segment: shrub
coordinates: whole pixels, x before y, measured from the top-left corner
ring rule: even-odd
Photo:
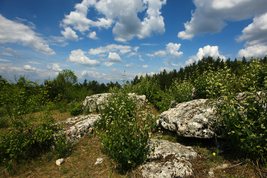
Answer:
[[[177,81],[176,81],[171,85],[170,90],[171,96],[172,94],[176,102],[179,102],[177,103],[188,101],[193,99],[193,94],[194,86],[189,82],[185,81],[181,83],[180,83]]]
[[[55,153],[58,159],[59,158],[66,157],[70,155],[72,151],[73,147],[73,144],[68,141],[64,133],[59,133],[59,134],[55,136],[55,141],[54,139],[55,144],[54,142]]]
[[[267,101],[266,92],[259,92],[247,93],[249,92],[240,94],[238,97],[228,96],[224,96],[222,100],[218,106],[218,112],[222,120],[222,129],[224,138],[226,139],[232,149],[237,151],[239,153],[243,153],[244,155],[253,159],[258,159],[263,162],[266,162],[267,154]]]
[[[129,98],[127,94],[123,92],[119,92],[111,96],[105,108],[101,113],[101,118],[96,125],[99,134],[103,145],[104,149],[109,156],[117,162],[118,168],[125,171],[134,167],[143,162],[146,158],[148,151],[148,126],[144,123],[146,118],[138,114],[137,108],[135,102]]]
[[[6,132],[0,136],[0,163],[2,163],[10,170],[12,170],[12,164],[24,159],[30,159],[40,155],[43,153],[51,150],[52,146],[55,146],[55,151],[58,156],[65,156],[69,154],[71,150],[72,145],[67,142],[65,136],[61,134],[55,136],[55,133],[59,132],[59,127],[54,124],[51,120],[46,120],[42,123],[26,123],[22,121],[16,121],[10,129]]]
[[[71,107],[70,113],[72,116],[76,116],[82,114],[83,110],[82,105],[81,103],[75,103],[73,104],[72,105],[72,109]]]

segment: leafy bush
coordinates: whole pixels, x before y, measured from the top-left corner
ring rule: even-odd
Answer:
[[[23,159],[30,159],[40,155],[43,153],[51,150],[52,146],[55,146],[55,150],[57,155],[61,156],[65,156],[66,154],[70,153],[71,146],[67,141],[66,143],[66,138],[61,135],[55,135],[59,130],[60,128],[54,124],[51,120],[46,120],[42,123],[37,124],[35,123],[26,123],[23,121],[17,121],[12,125],[15,125],[6,132],[0,136],[0,163],[3,163],[7,168],[12,169],[12,164],[19,161]]]
[[[222,129],[224,137],[227,141],[232,149],[237,151],[238,153],[242,153],[247,156],[253,159],[259,159],[263,162],[267,162],[267,96],[267,92],[253,92],[251,93],[248,92],[240,94],[236,97],[230,96],[224,96],[222,100],[218,106],[218,112],[222,120]]]
[[[55,150],[54,150],[56,154],[57,158],[60,158],[69,156],[71,154],[73,146],[73,144],[68,141],[64,133],[60,133],[56,135],[55,138],[54,143],[55,141],[54,146]]]
[[[193,99],[193,94],[194,86],[189,82],[185,81],[181,83],[180,83],[177,81],[176,81],[171,85],[170,90],[171,96],[172,94],[176,102],[179,102],[177,103],[188,101]]]
[[[149,117],[143,117],[142,112],[138,112],[135,102],[129,98],[127,94],[123,92],[117,92],[114,96],[110,98],[106,107],[101,113],[101,119],[97,122],[97,127],[104,149],[111,158],[117,162],[118,166],[121,170],[127,170],[132,168],[143,162],[146,158],[148,151],[148,127],[145,123],[145,120]]]
[[[76,116],[82,114],[83,110],[81,103],[76,103],[72,104],[72,109],[71,107],[70,113],[72,116]]]

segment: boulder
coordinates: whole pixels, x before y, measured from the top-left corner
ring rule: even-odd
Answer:
[[[80,138],[86,134],[91,132],[95,122],[100,119],[100,115],[98,114],[91,114],[89,115],[82,115],[70,118],[65,121],[65,124],[68,125],[67,130],[66,128],[65,133],[69,141],[73,142],[77,142]]]
[[[168,142],[170,141],[156,139],[152,139],[149,144],[150,148],[150,152],[148,156],[147,162],[140,166],[139,169],[141,173],[144,178],[166,178],[183,177],[192,175],[193,172],[192,167],[190,160],[191,160],[197,157],[197,153],[194,151],[192,147],[185,146],[178,143]]]
[[[89,96],[87,96],[83,102],[83,110],[87,113],[97,112],[103,109],[104,109],[105,103],[107,103],[108,98],[113,94],[109,93],[103,93],[101,94],[97,94]]]
[[[180,136],[186,137],[203,138],[211,138],[215,136],[216,111],[214,106],[210,105],[208,99],[199,99],[177,104],[176,107],[170,109],[162,113],[157,121],[157,125],[167,130],[175,132]]]
[[[103,93],[101,94],[97,94],[89,96],[87,96],[83,102],[83,110],[87,113],[99,112],[100,110],[104,109],[106,102],[107,104],[108,98],[112,96],[112,93]],[[146,96],[144,95],[138,95],[134,93],[129,93],[128,96],[134,100],[136,101],[138,107],[143,107],[146,102]]]

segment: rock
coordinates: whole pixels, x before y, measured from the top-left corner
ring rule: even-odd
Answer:
[[[59,166],[64,162],[64,158],[61,158],[56,160],[56,165]]]
[[[83,103],[83,110],[88,113],[97,112],[98,112],[103,109],[104,109],[106,102],[107,104],[108,98],[112,96],[112,93],[103,93],[101,94],[97,94],[89,96],[86,97]],[[146,96],[144,95],[138,95],[134,93],[129,93],[128,96],[136,101],[137,105],[137,106],[142,107],[146,102]]]
[[[223,164],[218,166],[214,168],[210,168],[209,172],[208,173],[209,177],[214,177],[215,175],[214,176],[214,171],[218,170],[222,170],[228,168],[229,166],[229,165],[225,163]]]
[[[193,148],[189,146],[185,146],[179,143],[172,142],[165,140],[155,139],[151,139],[149,146],[151,149],[148,159],[151,160],[165,159],[168,157],[173,156],[176,158],[183,158],[187,160],[196,158],[197,157],[197,153],[193,150]]]
[[[180,136],[188,137],[203,138],[211,138],[215,136],[215,130],[214,123],[216,122],[216,118],[215,107],[210,106],[207,99],[198,99],[187,102],[177,104],[175,108],[172,108],[162,113],[157,121],[157,125],[167,130],[175,132]]]
[[[104,109],[105,102],[106,104],[108,99],[112,94],[110,93],[103,93],[101,94],[97,94],[89,96],[87,96],[83,102],[83,110],[88,113],[97,112],[103,109]]]
[[[94,165],[98,165],[103,163],[103,158],[97,158],[97,159]]]
[[[98,114],[92,114],[88,115],[83,115],[70,118],[65,122],[68,125],[72,125],[66,129],[65,132],[67,137],[69,141],[74,142],[78,141],[82,136],[88,133],[91,133],[93,130],[94,123],[99,119],[100,119],[100,115]]]
[[[152,139],[149,144],[150,146],[150,153],[149,153],[147,162],[140,166],[139,169],[141,172],[143,177],[146,178],[166,178],[183,177],[192,175],[193,171],[192,170],[192,166],[190,162],[190,160],[191,160],[197,157],[197,153],[194,151],[192,147],[188,147],[180,144],[179,143],[175,143],[164,140]]]

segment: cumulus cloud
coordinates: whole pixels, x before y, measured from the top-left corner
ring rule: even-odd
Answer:
[[[121,62],[121,58],[119,54],[115,52],[110,52],[108,56],[108,58],[110,61],[111,62]]]
[[[34,72],[38,70],[36,68],[29,65],[24,65],[23,68],[26,72],[27,71]]]
[[[54,50],[50,48],[48,44],[40,35],[35,32],[31,26],[28,26],[22,23],[10,20],[6,18],[0,14],[0,44],[9,43],[15,43],[20,44],[24,46],[28,46],[34,49],[39,52],[49,55],[55,54]]]
[[[196,62],[200,60],[201,60],[206,57],[218,58],[218,57],[222,59],[225,59],[226,57],[220,54],[219,49],[219,47],[217,46],[213,46],[207,45],[202,48],[199,48],[199,49],[196,55],[193,56],[186,61],[186,65],[193,64],[191,63]]]
[[[162,6],[166,4],[166,0],[136,0],[132,1],[118,0],[97,0],[83,0],[82,2],[75,5],[75,10],[70,12],[61,22],[62,28],[71,27],[75,30],[82,32],[89,31],[91,27],[104,28],[108,28],[112,27],[112,31],[115,36],[115,40],[123,42],[128,41],[136,37],[142,39],[150,36],[154,33],[163,33],[165,30],[164,18],[161,14],[161,10]],[[99,18],[95,22],[87,17],[88,12],[90,8],[94,8],[98,13]],[[143,19],[140,19],[139,14],[144,13],[145,15]]]
[[[252,18],[263,13],[267,11],[266,0],[222,0],[194,0],[194,2],[196,9],[192,14],[191,20],[186,22],[184,25],[185,30],[178,33],[178,37],[182,39],[190,39],[199,34],[204,33],[215,33],[221,31],[226,25],[226,21],[238,21]]]
[[[90,66],[94,66],[99,64],[99,61],[90,59],[85,55],[84,51],[80,50],[82,49],[78,49],[76,50],[72,50],[67,60],[74,63],[85,64]]]
[[[166,46],[164,50],[160,50],[148,55],[152,57],[167,57],[165,56],[174,57],[180,57],[183,53],[184,52],[180,51],[181,44],[175,43],[171,43],[171,42],[167,44],[166,45]]]
[[[242,33],[243,34],[239,36],[237,40],[240,41],[246,41],[246,43],[245,48],[240,50],[238,54],[241,57],[263,57],[267,55],[267,13],[265,13],[261,15],[254,18],[253,21],[253,22],[243,29]]]
[[[61,34],[67,39],[76,41],[76,39],[77,41],[79,37],[78,36],[74,30],[71,29],[73,28],[67,27],[63,30],[65,31],[61,31]]]
[[[49,69],[55,72],[59,72],[63,70],[62,69],[58,63],[53,63],[47,66],[48,68]]]
[[[95,31],[93,31],[89,33],[88,36],[89,38],[94,40],[98,39],[97,35]]]

